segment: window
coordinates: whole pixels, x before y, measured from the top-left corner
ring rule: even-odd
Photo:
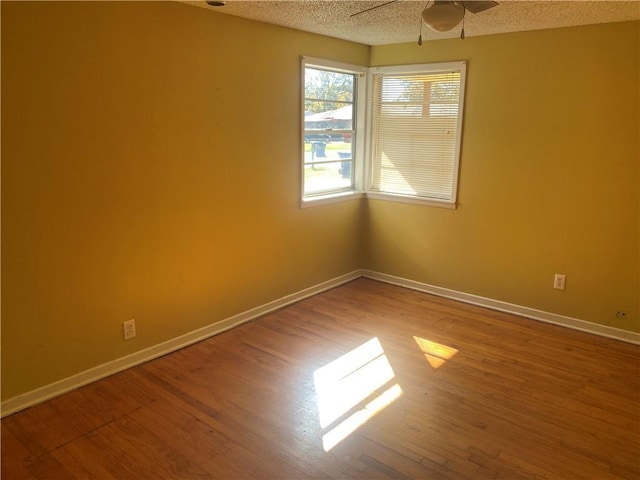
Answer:
[[[313,58],[302,58],[303,85],[302,204],[315,204],[363,195],[374,198],[455,208],[456,199],[466,67],[464,62],[385,67],[367,69]],[[364,79],[368,80],[368,89],[364,88]],[[365,107],[367,112],[365,141]]]
[[[302,63],[304,84],[303,113],[302,191],[303,202],[329,198],[355,192],[361,188],[358,171],[362,162],[357,160],[362,157],[360,145],[364,142],[359,133],[364,119],[359,109],[365,104],[358,99],[366,93],[360,85],[364,80],[364,68],[316,59],[304,58]]]
[[[368,195],[382,194],[387,198],[391,195],[402,201],[412,201],[420,203],[436,203],[454,208],[456,200],[466,62],[457,63],[392,67],[371,68],[371,113],[369,189]]]

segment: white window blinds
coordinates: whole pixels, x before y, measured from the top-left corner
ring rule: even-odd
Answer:
[[[465,62],[458,62],[454,64],[425,65],[414,67],[413,71],[398,72],[393,68],[379,68],[372,76],[371,165],[370,191],[414,197],[442,202],[455,203],[456,198],[465,70]]]

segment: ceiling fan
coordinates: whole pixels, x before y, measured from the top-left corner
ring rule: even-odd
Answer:
[[[497,6],[499,4],[492,0],[473,0],[469,1],[451,0],[435,0],[429,2],[422,12],[422,19],[420,29],[420,33],[417,44],[422,45],[422,37],[421,32],[423,23],[432,30],[436,32],[446,32],[452,30],[462,21],[463,25],[460,38],[464,40],[464,18],[467,11],[476,14]],[[399,2],[399,0],[391,0],[373,7],[355,13],[349,16],[352,17],[383,7]]]

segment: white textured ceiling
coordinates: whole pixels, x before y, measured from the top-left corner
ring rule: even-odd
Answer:
[[[190,4],[222,13],[370,45],[378,45],[417,41],[420,28],[420,14],[428,1],[399,0],[395,3],[353,17],[349,15],[388,1],[310,0],[264,0],[258,1],[228,0],[224,7],[211,7],[204,1],[184,1]],[[524,31],[592,24],[640,20],[640,1],[620,1],[616,0],[594,1],[575,0],[565,1],[498,0],[499,6],[477,14],[467,13],[465,20],[465,37],[520,31]],[[460,36],[460,26],[450,32],[437,34],[424,27],[422,33],[425,42],[432,39],[453,38]]]

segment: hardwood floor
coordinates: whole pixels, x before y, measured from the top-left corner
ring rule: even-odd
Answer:
[[[488,479],[636,479],[640,478],[640,350],[637,346],[476,307],[361,278],[184,349],[2,419],[2,478],[95,478],[102,479],[191,478]]]

